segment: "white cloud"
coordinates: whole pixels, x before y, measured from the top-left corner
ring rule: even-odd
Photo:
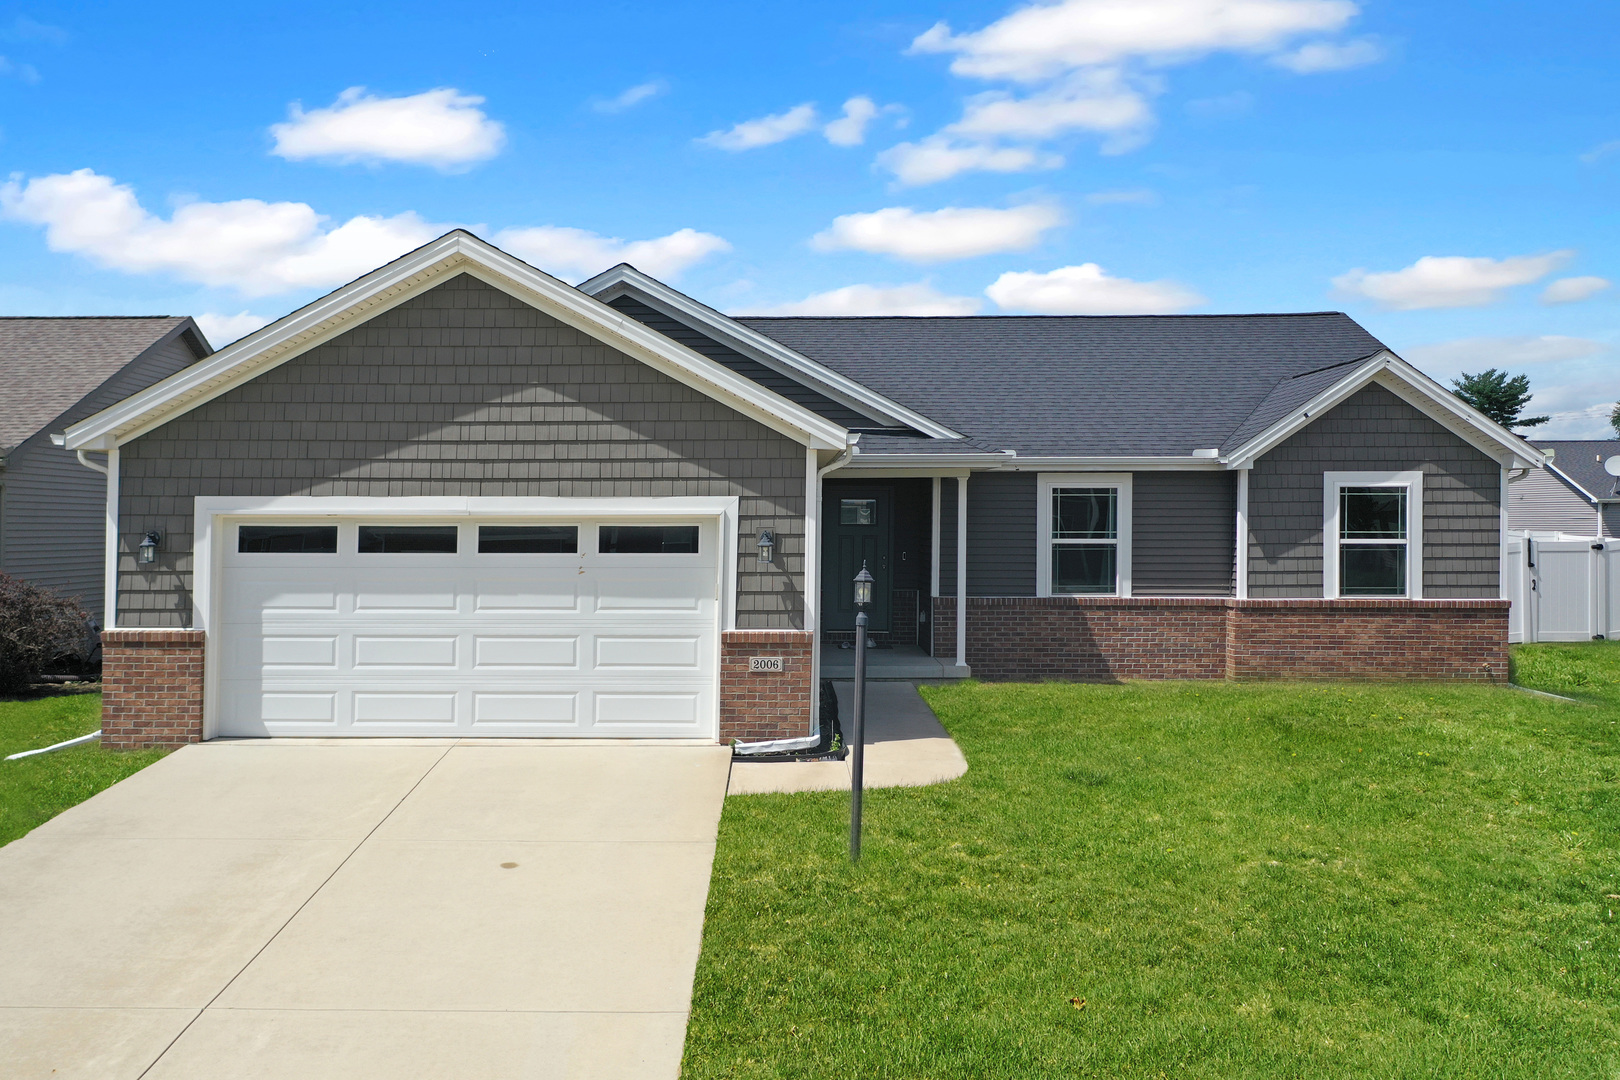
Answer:
[[[103,267],[131,273],[166,273],[203,285],[229,287],[249,295],[268,295],[297,289],[335,286],[362,275],[447,231],[451,226],[428,223],[412,212],[386,217],[361,215],[335,226],[307,204],[246,199],[220,203],[194,202],[179,206],[167,221],[142,208],[132,188],[86,169],[27,180],[15,178],[0,187],[0,216],[45,228],[47,245],[54,251],[81,255]]]
[[[1514,256],[1499,260],[1482,257],[1424,256],[1411,266],[1397,271],[1370,273],[1359,267],[1333,279],[1333,285],[1344,293],[1374,300],[1386,308],[1398,310],[1484,306],[1501,300],[1506,289],[1531,283],[1550,273],[1574,255],[1573,251],[1559,251],[1538,255]]]
[[[925,282],[897,285],[881,285],[859,284],[812,295],[803,300],[754,311],[748,314],[779,315],[855,316],[870,315],[937,316],[960,316],[976,314],[982,303],[976,298],[943,294]]]
[[[650,240],[628,241],[580,229],[549,226],[506,229],[495,235],[496,245],[548,272],[567,278],[582,280],[621,262],[627,262],[653,277],[670,279],[710,255],[731,250],[731,245],[721,237],[687,228]]]
[[[842,116],[828,123],[822,130],[829,143],[840,146],[853,146],[862,144],[865,140],[867,126],[878,117],[887,114],[903,114],[896,126],[904,126],[904,107],[896,104],[879,107],[870,97],[858,96],[849,99],[844,103]]]
[[[1406,360],[1428,372],[1449,375],[1493,367],[1515,369],[1530,365],[1556,364],[1568,361],[1579,360],[1606,352],[1611,347],[1601,341],[1561,335],[1506,337],[1473,337],[1408,348],[1401,353]]]
[[[366,94],[364,87],[352,87],[342,92],[332,106],[306,112],[296,101],[289,109],[289,119],[269,128],[277,143],[272,152],[290,160],[329,160],[343,162],[396,162],[429,165],[444,170],[462,168],[497,155],[505,140],[504,128],[478,108],[485,99],[443,87],[407,97],[385,98]]]
[[[29,63],[18,64],[0,54],[0,76],[12,76],[27,84],[37,84],[40,80],[39,71]]]
[[[211,345],[217,350],[267,325],[272,320],[244,311],[234,315],[218,313],[207,313],[196,316],[196,322]]]
[[[803,103],[784,112],[738,123],[730,129],[714,131],[696,141],[702,144],[733,152],[774,144],[807,132],[815,126],[817,118],[814,103]]]
[[[1117,64],[1138,59],[1163,64],[1218,51],[1269,53],[1281,49],[1298,35],[1340,31],[1359,11],[1350,0],[1061,0],[1024,6],[979,31],[956,35],[941,21],[912,42],[911,52],[955,54],[950,69],[960,76],[1028,82],[1044,81],[1078,68]]]
[[[1350,69],[1378,62],[1384,55],[1383,49],[1373,40],[1364,38],[1341,43],[1327,41],[1311,42],[1295,50],[1273,56],[1270,62],[1298,74],[1309,74]]]
[[[1583,301],[1609,288],[1612,282],[1597,276],[1580,276],[1560,279],[1550,283],[1543,292],[1541,298],[1544,304],[1559,304]]]
[[[979,143],[962,143],[937,133],[916,143],[899,143],[876,156],[878,164],[893,173],[902,185],[921,186],[946,180],[964,172],[977,171],[1011,173],[1062,167],[1062,156],[1025,147],[1005,147]]]
[[[610,114],[623,112],[645,101],[667,92],[669,88],[667,82],[661,79],[655,79],[629,87],[613,98],[593,102],[592,106],[596,111]]]
[[[986,294],[1002,309],[1047,314],[1116,314],[1129,315],[1175,313],[1204,304],[1205,298],[1186,286],[1167,280],[1142,282],[1110,276],[1096,262],[1064,267],[1046,273],[1030,272],[1006,272],[986,289]]]
[[[820,251],[853,250],[886,255],[914,262],[933,262],[975,257],[994,253],[1026,250],[1036,245],[1046,231],[1064,223],[1065,218],[1058,206],[1038,203],[1006,209],[963,207],[949,207],[934,211],[917,211],[907,207],[890,207],[873,212],[844,215],[835,218],[831,226],[811,239],[811,246]]]
[[[1578,156],[1583,163],[1591,164],[1620,151],[1620,140],[1612,140],[1598,145]]]
[[[1131,144],[1154,123],[1146,97],[1128,85],[1117,69],[1094,69],[1078,72],[1037,93],[1021,98],[1002,92],[991,92],[968,99],[962,118],[945,129],[946,133],[987,141],[1003,138],[1022,140],[1049,139],[1077,129],[1119,136],[1129,132]]]

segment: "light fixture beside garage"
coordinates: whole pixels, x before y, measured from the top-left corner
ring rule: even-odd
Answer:
[[[144,565],[155,563],[157,550],[161,542],[161,533],[155,530],[147,532],[138,547],[138,563]]]
[[[758,558],[758,567],[761,572],[768,569],[772,562],[772,555],[775,541],[772,532],[768,529],[762,529],[757,540]]]

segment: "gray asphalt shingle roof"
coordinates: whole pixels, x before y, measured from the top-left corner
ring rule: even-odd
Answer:
[[[737,321],[990,447],[1031,455],[1161,456],[1240,444],[1348,373],[1343,366],[1383,350],[1383,344],[1342,312],[1291,314],[1159,316],[790,317],[738,317]]]
[[[1620,440],[1545,440],[1533,439],[1531,444],[1540,449],[1551,449],[1555,451],[1553,466],[1573,480],[1588,493],[1599,499],[1612,498],[1619,478],[1609,475],[1602,465],[1610,457],[1620,456]]]
[[[12,448],[31,436],[185,321],[184,317],[152,316],[144,317],[0,317],[0,450]]]

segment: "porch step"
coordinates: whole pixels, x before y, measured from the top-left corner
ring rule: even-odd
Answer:
[[[893,649],[868,649],[866,677],[870,681],[898,681],[953,680],[971,678],[971,668],[966,665],[956,665],[953,658],[935,658],[914,647],[904,647]],[[823,644],[821,655],[821,678],[847,681],[854,678],[854,651]]]

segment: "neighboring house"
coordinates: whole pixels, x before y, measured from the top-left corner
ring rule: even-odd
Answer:
[[[1620,457],[1620,440],[1534,440],[1532,444],[1547,455],[1547,466],[1513,482],[1509,490],[1509,526],[1512,530],[1539,533],[1558,533],[1598,538],[1620,538],[1620,478],[1605,472],[1604,463],[1611,458]]]
[[[212,352],[190,317],[0,317],[0,571],[77,599],[100,621],[106,574],[107,497],[104,479],[79,465],[74,452],[52,444],[67,427],[188,366]]]
[[[119,511],[117,628],[107,633],[105,736],[112,746],[245,735],[611,736],[766,739],[804,734],[812,724],[823,647],[849,636],[851,579],[864,562],[877,579],[872,628],[890,644],[943,656],[951,674],[993,678],[1506,677],[1507,604],[1502,595],[1503,501],[1510,471],[1539,467],[1543,455],[1410,367],[1343,314],[1141,317],[729,318],[623,265],[575,289],[458,230],[277,321],[198,364],[69,428],[67,446],[106,455]],[[149,532],[162,537],[145,563],[137,549]]]

